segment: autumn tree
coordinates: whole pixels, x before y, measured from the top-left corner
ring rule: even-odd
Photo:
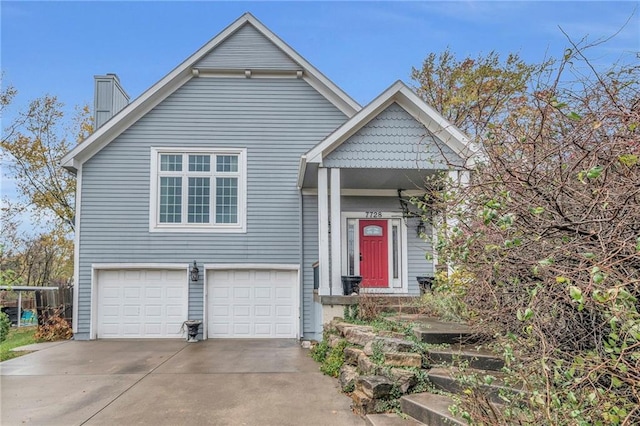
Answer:
[[[583,47],[573,45],[557,62],[552,74],[541,68],[516,87],[517,103],[505,102],[489,109],[490,114],[480,114],[475,98],[457,108],[458,85],[453,84],[453,93],[437,98],[446,116],[459,121],[459,111],[466,111],[461,125],[471,132],[482,147],[468,185],[460,187],[453,182],[441,181],[446,190],[431,193],[436,208],[452,220],[444,222],[439,256],[470,278],[460,293],[482,331],[497,337],[509,371],[527,391],[519,405],[512,403],[509,410],[494,410],[470,391],[465,407],[475,422],[487,424],[640,424],[640,113],[640,68],[637,59],[616,65],[605,72],[598,72],[587,58]],[[447,76],[436,74],[432,82]]]
[[[66,235],[62,229],[44,229],[37,234],[21,232],[16,220],[5,216],[3,221],[2,245],[0,249],[0,284],[7,285],[46,286],[51,285],[69,285],[73,274],[73,241]]]
[[[503,61],[497,52],[493,51],[486,55],[458,59],[449,48],[438,54],[432,53],[427,56],[420,68],[413,68],[412,77],[415,81],[418,95],[428,104],[436,109],[450,122],[474,139],[482,135],[490,123],[503,119],[512,109],[523,103],[534,74],[539,74],[550,66],[550,60],[540,64],[528,64],[516,54],[509,54]]]
[[[82,140],[92,131],[90,114],[87,107],[77,111],[77,115],[72,123],[78,130],[73,134],[69,127],[65,128],[63,105],[53,96],[46,95],[31,102],[26,110],[20,111],[10,125],[5,130],[0,143],[7,161],[9,171],[25,204],[32,207],[35,215],[41,219],[46,218],[55,220],[59,226],[70,231],[74,230],[74,211],[75,177],[59,167],[59,161],[74,145]],[[15,94],[15,90],[12,95],[4,97],[9,101]],[[72,134],[72,138],[67,137]]]
[[[3,199],[2,262],[4,281],[10,281],[14,284],[33,285],[45,285],[51,282],[68,282],[72,276],[73,266],[72,233],[75,227],[74,207],[75,187],[75,177],[59,166],[60,159],[77,143],[81,142],[92,130],[92,121],[87,107],[77,109],[74,117],[70,121],[66,117],[63,106],[54,96],[46,95],[33,101],[23,110],[19,111],[4,129],[0,143],[5,172],[15,183],[19,198],[15,200]],[[3,115],[15,100],[17,92],[13,87],[8,86],[0,92],[0,107]],[[31,232],[20,226],[18,217],[28,217],[37,220]]]

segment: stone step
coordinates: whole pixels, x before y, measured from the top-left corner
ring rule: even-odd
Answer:
[[[402,396],[400,400],[402,411],[413,418],[429,426],[445,426],[458,425],[462,426],[467,424],[462,418],[453,416],[449,410],[449,406],[453,405],[454,401],[451,397],[426,392]]]
[[[469,326],[465,324],[439,321],[435,319],[416,317],[414,321],[417,325],[414,328],[414,334],[421,342],[432,344],[471,344],[483,340],[484,336],[479,335],[472,330]],[[410,315],[403,315],[404,318],[411,317]]]
[[[428,359],[431,365],[440,365],[444,364],[457,366],[464,365],[469,368],[494,371],[500,371],[504,365],[504,361],[488,350],[472,346],[457,345],[453,345],[449,348],[435,349],[431,349],[427,351]]]
[[[408,304],[389,304],[381,307],[382,311],[387,313],[410,314],[419,314],[425,309],[421,307]]]
[[[480,384],[479,387],[487,397],[489,401],[498,404],[505,402],[500,397],[501,391],[511,395],[523,392],[522,390],[506,385],[503,379],[505,377],[502,373],[494,371],[487,371],[468,368],[462,373],[468,375],[476,375]],[[433,368],[427,372],[427,376],[430,382],[439,389],[443,390],[450,393],[460,393],[464,390],[454,377],[462,372],[457,367],[450,367],[448,368]],[[494,379],[489,385],[485,380],[485,376],[492,376]]]
[[[370,414],[365,417],[365,424],[369,426],[426,426],[425,424],[414,419],[409,416],[404,418],[396,414],[384,413],[386,414]]]
[[[361,296],[369,299],[375,302],[380,305],[417,305],[420,299],[420,296],[401,296],[379,295],[369,294],[363,295],[361,292]]]

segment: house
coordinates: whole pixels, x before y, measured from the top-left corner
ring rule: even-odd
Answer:
[[[416,233],[420,220],[403,214],[399,197],[417,191],[425,175],[441,172],[455,173],[467,156],[467,138],[398,80],[364,108],[250,14],[244,14],[131,103],[115,74],[96,76],[95,105],[96,131],[63,158],[62,166],[77,175],[74,327],[75,339],[180,337],[182,323],[188,319],[203,320],[202,338],[285,338],[320,339],[323,321],[341,312],[342,275],[362,275],[362,291],[393,295],[419,295],[417,276],[434,275],[434,262],[425,257],[433,248]]]

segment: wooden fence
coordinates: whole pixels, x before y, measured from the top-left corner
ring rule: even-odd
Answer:
[[[73,286],[60,286],[58,291],[36,291],[35,293],[37,316],[39,325],[42,325],[46,322],[48,318],[56,314],[62,317],[71,325],[72,321],[73,307]]]

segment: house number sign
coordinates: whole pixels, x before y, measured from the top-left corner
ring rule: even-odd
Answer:
[[[382,218],[382,212],[378,211],[367,211],[366,213],[365,211],[366,218]]]

